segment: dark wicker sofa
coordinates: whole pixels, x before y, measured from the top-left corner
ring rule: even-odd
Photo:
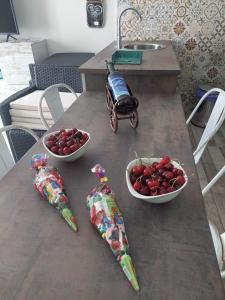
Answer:
[[[2,120],[4,126],[11,124],[11,117],[9,112],[10,108],[10,103],[35,91],[36,90],[43,90],[50,86],[54,84],[61,83],[67,84],[73,88],[75,92],[80,93],[83,91],[80,71],[79,70],[79,66],[74,66],[74,64],[82,64],[95,54],[92,53],[85,53],[79,60],[74,63],[74,61],[70,61],[72,66],[69,66],[69,62],[68,57],[64,54],[58,55],[59,59],[57,64],[57,55],[53,55],[53,59],[49,58],[49,62],[54,62],[54,64],[48,64],[48,61],[44,62],[41,64],[33,64],[29,65],[30,72],[31,76],[30,86],[16,93],[9,97],[0,104],[0,113]],[[35,142],[33,138],[22,130],[12,130],[8,133],[8,137],[10,145],[15,162],[17,162],[30,148]],[[40,138],[45,132],[44,130],[34,130]],[[76,56],[74,52],[73,57],[71,54],[69,59]]]

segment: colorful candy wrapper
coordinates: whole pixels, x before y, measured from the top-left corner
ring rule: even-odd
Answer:
[[[90,170],[100,179],[100,186],[93,189],[87,198],[87,205],[90,211],[90,215],[91,223],[95,226],[102,237],[109,245],[113,253],[117,260],[120,264],[126,276],[135,290],[139,292],[139,285],[137,281],[136,273],[129,253],[129,247],[128,240],[126,235],[123,217],[116,203],[114,194],[106,183],[107,183],[108,179],[105,175],[105,171],[99,164],[94,167]]]
[[[76,220],[72,212],[68,207],[69,201],[64,191],[64,185],[61,177],[56,168],[47,165],[47,156],[44,154],[37,154],[32,157],[31,164],[32,168],[36,170],[36,173],[33,184],[36,191],[40,193],[41,196],[47,200],[53,206],[57,209],[65,220],[74,231],[77,231],[77,227]]]

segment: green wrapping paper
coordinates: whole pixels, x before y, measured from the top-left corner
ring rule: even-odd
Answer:
[[[108,244],[117,260],[122,268],[127,278],[131,284],[135,291],[139,291],[139,285],[137,279],[136,274],[131,258],[129,254],[129,247],[128,240],[126,235],[123,217],[117,205],[114,194],[106,183],[109,180],[105,176],[105,171],[100,165],[96,165],[92,170],[100,180],[100,186],[93,189],[87,198],[87,205],[90,211],[90,215],[91,223],[95,226],[99,233],[102,237]]]

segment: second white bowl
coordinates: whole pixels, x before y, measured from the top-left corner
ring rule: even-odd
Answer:
[[[128,164],[126,171],[126,180],[129,191],[135,198],[141,199],[147,202],[157,204],[165,203],[170,201],[176,197],[185,187],[187,185],[188,179],[188,178],[183,168],[175,161],[171,160],[171,162],[176,168],[180,169],[184,172],[185,182],[183,186],[173,192],[161,195],[153,196],[145,196],[135,191],[131,183],[130,178],[130,173],[132,168],[136,165],[140,163],[140,159],[141,159],[142,163],[145,165],[149,165],[153,163],[154,162],[158,162],[163,158],[142,158],[138,159],[135,159]]]

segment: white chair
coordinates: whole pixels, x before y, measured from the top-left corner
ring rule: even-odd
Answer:
[[[193,154],[195,162],[196,165],[199,161],[208,143],[213,137],[217,132],[223,123],[225,118],[225,93],[222,89],[214,88],[209,91],[202,97],[197,105],[185,123],[188,125],[196,112],[204,100],[212,93],[218,92],[218,97],[215,104],[203,133],[196,149]],[[218,231],[218,230],[214,224],[209,220],[209,225],[216,254],[218,262],[221,275],[222,278],[225,279],[224,261],[225,255],[225,232],[221,236]],[[225,172],[225,165],[208,184],[202,191],[203,196],[207,195],[206,194],[219,179]]]
[[[221,275],[222,278],[225,279],[224,260],[225,262],[225,231],[224,233],[220,235],[215,225],[209,220],[209,225],[215,250],[220,271]],[[222,176],[225,172],[225,165],[216,175],[207,185],[202,191],[203,196],[205,196],[207,193],[212,187]]]
[[[197,147],[193,154],[194,156],[195,163],[196,165],[199,161],[207,145],[210,140],[216,133],[219,129],[224,121],[225,117],[225,93],[222,89],[214,88],[209,91],[202,97],[197,105],[187,120],[186,123],[188,125],[196,112],[204,100],[212,93],[218,92],[218,97],[208,121]]]
[[[10,152],[10,150],[3,135],[3,133],[9,131],[13,129],[18,129],[26,131],[28,133],[37,141],[39,140],[38,136],[31,130],[27,128],[20,126],[8,125],[10,126],[7,126],[0,128],[0,179],[13,167],[15,163],[13,157]]]
[[[210,221],[209,220],[209,225],[213,242],[215,250],[220,272],[222,278],[225,279],[224,261],[225,257],[225,233],[221,234],[219,234],[219,232],[215,225]]]
[[[56,84],[51,86],[44,90],[44,91],[40,98],[38,108],[41,120],[44,126],[48,129],[50,128],[45,119],[43,112],[42,105],[43,99],[45,99],[48,107],[53,119],[54,123],[58,121],[64,112],[64,110],[59,91],[59,88],[63,88],[69,90],[74,96],[76,100],[78,97],[74,90],[69,86],[65,84],[61,83],[60,84]]]
[[[225,166],[222,167],[222,168],[215,176],[202,191],[203,196],[205,196],[205,195],[212,187],[222,176],[225,172]]]

